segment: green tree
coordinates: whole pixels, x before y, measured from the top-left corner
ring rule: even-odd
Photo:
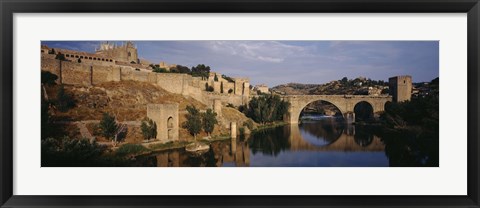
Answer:
[[[66,112],[67,111],[75,106],[75,102],[74,97],[66,93],[63,85],[60,85],[60,87],[57,92],[57,96],[56,105],[57,109],[62,112]]]
[[[289,103],[287,101],[283,101],[278,95],[264,94],[257,97],[252,98],[248,105],[247,116],[251,118],[255,121],[263,124],[269,122],[271,122],[283,119],[283,116],[288,110]]]
[[[195,67],[192,67],[191,71],[191,75],[195,77],[209,78],[208,77],[211,69],[210,68],[210,67],[203,64],[199,64]]]
[[[156,138],[157,134],[157,127],[156,122],[148,118],[146,118],[142,121],[141,126],[141,128],[142,134],[144,138],[144,139],[148,140],[152,138]]]
[[[217,74],[215,74],[214,79],[214,81],[218,81],[218,77]]]
[[[207,134],[209,137],[212,132],[213,132],[215,124],[218,124],[218,122],[216,118],[217,114],[216,112],[215,112],[211,109],[207,109],[207,110],[202,116],[202,125],[204,130]]]
[[[118,130],[119,130],[119,126],[115,120],[115,117],[111,115],[108,113],[104,113],[101,121],[99,125],[101,132],[102,136],[106,137],[108,139],[114,139]]]
[[[189,73],[191,72],[190,68],[186,67],[187,66],[177,65],[176,68],[179,73]]]
[[[193,135],[196,140],[196,135],[201,131],[202,127],[202,118],[201,114],[198,109],[194,106],[192,105],[191,107],[190,105],[186,107],[186,109],[188,113],[186,116],[186,120],[183,124],[183,127],[187,129],[191,135]]]

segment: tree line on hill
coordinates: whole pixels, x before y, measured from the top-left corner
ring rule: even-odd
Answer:
[[[153,72],[160,73],[180,73],[189,74],[193,76],[193,77],[197,77],[208,78],[209,74],[211,70],[210,66],[207,66],[203,64],[199,64],[196,66],[194,66],[190,69],[189,67],[181,65],[177,65],[168,69],[160,67],[161,66],[157,64],[157,65],[152,64],[149,66],[153,68]]]

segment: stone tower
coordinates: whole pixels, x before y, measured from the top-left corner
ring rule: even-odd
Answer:
[[[400,102],[407,101],[411,100],[412,86],[412,77],[408,75],[404,75],[406,76],[398,76],[389,78],[389,83],[390,95],[392,95],[394,103],[395,102]]]
[[[147,117],[151,119],[156,123],[157,127],[157,139],[163,142],[172,141],[177,141],[179,138],[179,131],[178,110],[178,106],[180,106],[177,103],[173,104],[147,104]]]

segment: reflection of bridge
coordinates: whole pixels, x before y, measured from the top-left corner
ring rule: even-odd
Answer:
[[[337,107],[348,122],[354,120],[354,109],[357,104],[361,102],[365,102],[371,105],[374,114],[376,113],[384,111],[384,107],[387,102],[392,101],[392,96],[379,96],[357,95],[288,95],[283,97],[284,99],[290,102],[290,104],[287,115],[284,116],[284,120],[289,123],[298,123],[299,118],[302,111],[308,104],[317,101],[325,101],[330,103]]]
[[[373,135],[368,141],[356,140],[354,135],[355,133],[354,127],[345,129],[339,136],[339,137],[329,144],[321,146],[317,146],[304,139],[297,124],[285,126],[284,136],[288,138],[287,150],[296,151],[312,151],[325,152],[329,151],[346,152],[377,152],[384,151],[384,145],[380,138]],[[230,142],[226,141],[213,143],[211,147],[213,154],[209,156],[212,157],[215,166],[222,166],[226,163],[230,163],[238,167],[245,166],[250,166],[250,157],[251,151],[248,142],[241,142],[234,140]],[[178,167],[191,166],[188,156],[185,154],[181,154],[177,151],[167,151],[155,155],[156,159],[156,165],[160,167]],[[206,166],[209,160],[207,159],[198,163],[201,166]],[[272,146],[281,145],[280,143]]]
[[[300,129],[298,125],[290,125],[289,139],[290,143],[290,150],[299,150],[322,151],[341,151],[345,152],[368,151],[384,151],[384,145],[380,138],[372,134],[372,140],[362,144],[362,141],[355,141],[354,130],[347,131],[342,133],[337,139],[330,144],[322,146],[316,146],[310,143],[303,138],[300,132]]]

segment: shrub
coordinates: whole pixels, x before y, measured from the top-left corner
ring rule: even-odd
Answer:
[[[68,166],[72,167],[79,166],[104,166],[102,155],[105,151],[107,147],[98,145],[96,142],[91,143],[86,139],[71,139],[67,137],[64,137],[60,139],[49,138],[41,141],[41,160],[42,166],[58,167],[59,166]]]
[[[157,67],[153,69],[153,72],[160,73],[164,73],[169,72],[164,68],[159,68]]]
[[[214,90],[215,89],[211,86],[208,86],[207,89],[208,92],[213,92]]]

